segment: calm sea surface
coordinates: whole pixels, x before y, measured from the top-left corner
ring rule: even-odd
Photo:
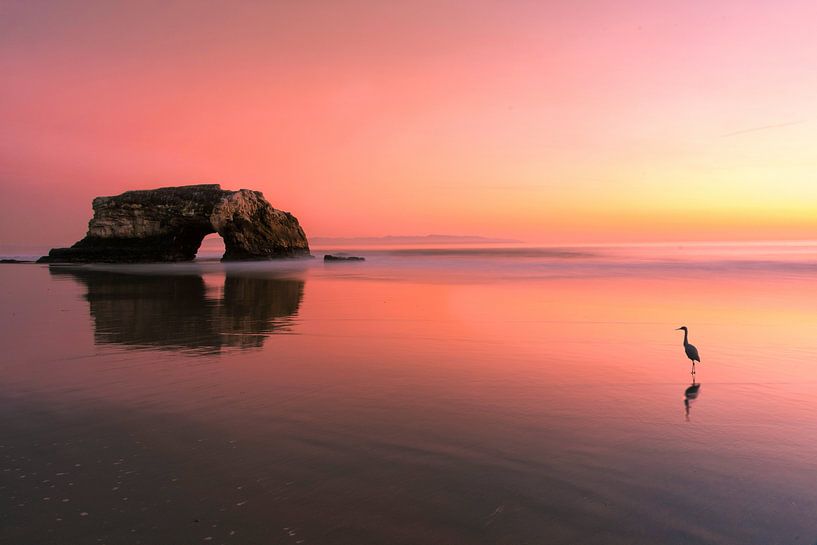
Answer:
[[[817,540],[817,245],[769,245],[602,248],[459,248],[368,250],[366,263],[325,263],[321,260],[226,265],[213,261],[174,265],[66,267],[35,265],[0,265],[0,542],[11,544],[551,544],[814,544]],[[703,358],[693,376],[682,345],[684,324]]]

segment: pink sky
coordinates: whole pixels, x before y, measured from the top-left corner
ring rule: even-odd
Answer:
[[[345,2],[70,2],[8,1],[0,3],[0,244],[65,244],[84,235],[92,197],[134,189],[207,182],[262,190],[274,206],[294,212],[310,236],[337,236],[440,233],[500,236],[544,243],[679,240],[817,238],[817,69],[816,2]]]

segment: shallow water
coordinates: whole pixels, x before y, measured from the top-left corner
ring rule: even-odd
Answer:
[[[325,264],[319,260],[224,265],[211,261],[179,265],[52,267],[36,265],[0,265],[0,376],[0,540],[4,543],[406,543],[720,543],[729,544],[814,543],[817,539],[817,308],[817,246],[797,245],[597,248],[369,249],[366,262]],[[686,324],[702,358],[693,385],[680,326]]]

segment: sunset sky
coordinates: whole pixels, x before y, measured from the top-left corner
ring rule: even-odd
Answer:
[[[294,212],[309,236],[369,236],[437,233],[517,238],[534,243],[791,239],[817,239],[817,1],[562,1],[384,2],[380,1],[154,2],[0,0],[0,244],[66,244],[84,236],[92,197],[126,190],[205,182],[261,190],[274,206]]]

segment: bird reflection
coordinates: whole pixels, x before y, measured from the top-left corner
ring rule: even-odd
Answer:
[[[303,297],[304,281],[299,279],[258,277],[227,273],[221,290],[208,288],[202,276],[195,274],[135,274],[74,268],[50,267],[51,274],[69,276],[84,286],[93,323],[96,344],[117,344],[129,347],[184,351],[200,355],[216,353],[228,348],[244,349],[261,347],[269,335],[290,330]]]
[[[688,422],[690,418],[690,406],[693,401],[697,399],[700,389],[700,383],[696,383],[694,375],[693,373],[693,381],[691,385],[685,389],[684,396],[685,417]]]

